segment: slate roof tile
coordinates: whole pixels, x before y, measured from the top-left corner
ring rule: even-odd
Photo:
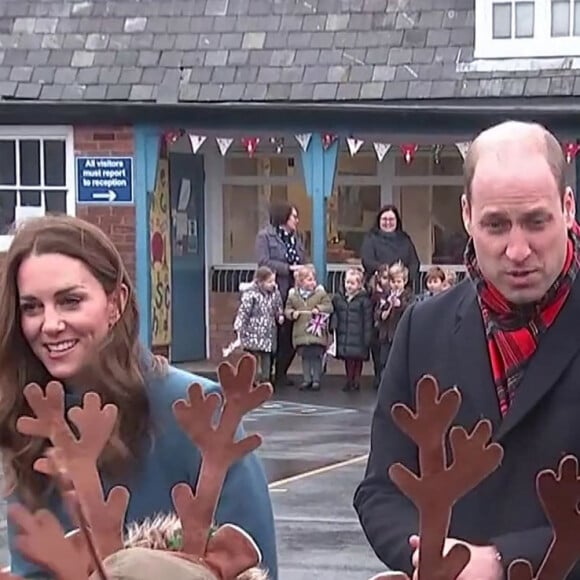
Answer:
[[[574,70],[472,73],[458,72],[457,63],[468,63],[473,59],[475,15],[475,0],[414,0],[408,3],[393,0],[174,0],[0,0],[0,98],[32,100],[89,100],[149,102],[269,100],[377,100],[568,95],[580,93],[580,77]]]

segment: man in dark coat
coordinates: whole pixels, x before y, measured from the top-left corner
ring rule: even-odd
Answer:
[[[564,185],[566,163],[559,142],[543,128],[534,124],[507,122],[485,131],[474,142],[465,161],[466,190],[461,202],[464,223],[470,238],[466,251],[467,280],[431,300],[414,304],[406,311],[397,330],[391,354],[382,379],[372,425],[371,449],[365,476],[355,493],[354,504],[367,538],[380,559],[388,566],[412,575],[420,546],[417,510],[390,480],[387,471],[391,463],[400,462],[417,471],[417,447],[396,427],[389,413],[393,404],[400,401],[414,408],[414,388],[423,374],[434,374],[443,389],[458,386],[464,398],[455,423],[471,430],[480,418],[488,418],[493,424],[492,440],[502,444],[505,459],[496,471],[455,504],[445,551],[458,542],[468,543],[472,558],[459,578],[463,580],[501,580],[508,565],[516,558],[527,558],[537,569],[552,539],[552,531],[536,495],[535,478],[540,469],[555,468],[564,454],[580,454],[580,329],[579,229],[575,221],[574,193]],[[580,580],[580,569],[577,565],[569,579]]]

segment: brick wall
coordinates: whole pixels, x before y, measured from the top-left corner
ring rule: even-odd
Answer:
[[[134,206],[85,205],[79,204],[76,211],[78,216],[99,226],[112,239],[122,256],[132,278],[135,279],[135,211]],[[133,155],[134,149],[133,132],[131,127],[75,127],[74,134],[75,155]]]
[[[222,359],[222,348],[226,347],[234,338],[233,328],[233,324],[239,303],[239,293],[223,293],[211,292],[209,299],[209,318],[208,322],[210,330],[210,350],[209,357],[212,362],[220,362]]]

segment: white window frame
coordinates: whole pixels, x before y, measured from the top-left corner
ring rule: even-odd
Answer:
[[[534,37],[527,38],[493,39],[493,3],[502,3],[502,0],[476,0],[475,21],[475,42],[474,59],[481,59],[566,57],[580,56],[580,36],[551,37],[551,0],[534,0]]]
[[[224,218],[223,214],[224,192],[224,186],[243,186],[256,187],[287,186],[293,183],[303,183],[302,174],[303,176],[302,160],[298,146],[286,146],[282,155],[285,157],[293,157],[295,161],[294,172],[292,175],[281,176],[269,175],[246,176],[240,175],[226,175],[226,158],[222,156],[222,170],[219,182],[220,193],[222,202],[219,226],[215,231],[218,231],[221,238],[221,264],[226,265],[230,269],[250,269],[255,267],[254,263],[237,262],[225,261],[225,249],[223,239],[223,228]],[[249,154],[239,146],[233,146],[226,155],[230,158],[247,158]],[[275,152],[262,151],[258,150],[254,157],[257,159],[266,158],[271,158],[276,156]],[[263,227],[267,222],[259,226],[259,228]]]
[[[0,196],[3,191],[26,190],[46,192],[51,190],[60,191],[66,190],[66,210],[68,215],[76,215],[75,175],[74,166],[74,139],[73,128],[69,126],[30,126],[8,127],[0,127],[0,140],[13,140],[17,141],[29,139],[44,140],[63,140],[65,144],[66,165],[65,170],[65,186],[44,186],[43,157],[41,154],[41,184],[37,186],[20,186],[20,176],[16,174],[16,185],[0,185]],[[9,249],[14,235],[0,235],[0,252],[5,252]],[[44,205],[44,196],[41,194],[41,204]]]

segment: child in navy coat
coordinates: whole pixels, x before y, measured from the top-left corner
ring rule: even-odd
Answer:
[[[346,271],[344,289],[335,295],[333,299],[333,328],[336,334],[336,358],[344,361],[346,377],[347,379],[342,391],[360,391],[360,380],[364,361],[369,360],[369,352],[373,328],[373,306],[370,298],[363,285],[363,272],[355,267]]]

